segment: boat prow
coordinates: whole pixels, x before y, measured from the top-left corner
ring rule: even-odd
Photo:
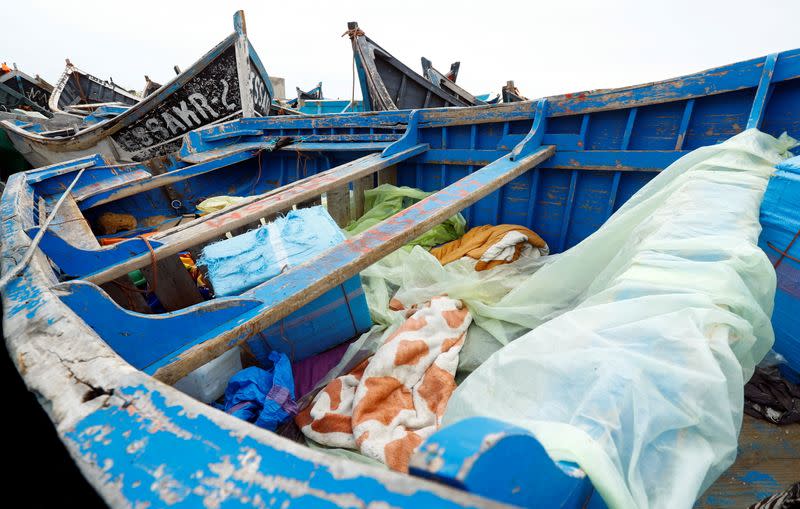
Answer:
[[[35,167],[50,165],[66,160],[99,153],[116,162],[137,162],[168,155],[179,149],[181,136],[204,125],[221,122],[242,116],[253,117],[270,115],[273,93],[269,77],[261,61],[247,38],[243,11],[238,11],[234,16],[235,31],[182,73],[118,116],[69,135],[31,132],[11,122],[1,124],[20,153]]]

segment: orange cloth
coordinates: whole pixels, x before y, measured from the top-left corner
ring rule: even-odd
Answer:
[[[11,72],[11,70],[7,65],[5,62],[0,65],[0,74],[3,74]]]
[[[429,251],[439,260],[441,264],[445,265],[466,256],[474,259],[479,260],[487,249],[501,241],[509,232],[517,231],[526,237],[533,248],[545,248],[547,245],[543,239],[530,229],[517,225],[502,224],[497,226],[489,225],[480,226],[471,229],[460,238],[433,249]],[[518,260],[525,246],[523,242],[515,246],[515,253],[510,261],[503,260],[479,261],[475,267],[476,271],[488,270],[502,264]]]

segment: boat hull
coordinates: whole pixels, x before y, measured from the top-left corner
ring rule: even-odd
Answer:
[[[6,121],[2,125],[17,148],[34,166],[44,166],[98,152],[116,162],[137,162],[171,154],[178,149],[183,135],[199,127],[232,119],[242,115],[256,116],[269,114],[273,92],[266,71],[243,31],[232,34],[175,79],[120,115],[68,136],[51,136],[32,132]]]

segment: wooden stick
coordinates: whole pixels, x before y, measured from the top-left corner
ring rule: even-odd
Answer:
[[[230,211],[225,210],[191,222],[187,228],[169,232],[162,236],[154,236],[150,239],[162,242],[162,246],[154,249],[154,256],[158,260],[219,237],[230,231],[289,208],[349,182],[424,152],[428,149],[428,144],[420,144],[398,154],[385,158],[378,154],[371,154],[355,161],[339,166],[328,172],[304,179],[289,189],[255,201],[243,207],[238,207]],[[148,252],[83,278],[95,284],[99,284],[113,280],[134,270],[145,267],[152,262],[152,255]]]

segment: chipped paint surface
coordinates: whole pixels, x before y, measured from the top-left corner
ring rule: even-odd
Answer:
[[[84,474],[113,507],[205,506],[370,507],[431,506],[454,507],[490,505],[487,501],[444,487],[326,456],[210,409],[128,366],[50,290],[56,281],[47,259],[39,252],[31,264],[4,292],[6,341],[10,353],[30,388],[36,392]],[[763,63],[741,63],[741,72],[721,72],[626,90],[596,92],[552,98],[542,144],[557,146],[556,154],[531,171],[520,175],[467,213],[471,222],[483,223],[509,216],[537,227],[556,247],[569,247],[588,234],[652,176],[645,170],[658,171],[698,143],[709,144],[743,126],[745,121],[717,103],[716,110],[694,93],[704,90],[715,93],[756,87]],[[508,150],[525,140],[535,116],[535,102],[489,107],[425,110],[411,118],[408,111],[277,119],[245,119],[194,131],[183,140],[186,153],[217,157],[226,150],[249,150],[252,158],[260,146],[246,144],[278,140],[285,130],[308,129],[316,151],[329,142],[355,143],[345,131],[363,128],[362,140],[396,140],[405,130],[404,143],[413,140],[423,147],[412,157],[398,162],[398,184],[435,189],[460,180],[445,194],[391,220],[368,236],[357,237],[327,259],[329,264],[278,280],[265,290],[264,301],[280,306],[288,292],[332,276],[329,269],[373,253],[398,232],[414,226],[424,217],[465,196],[482,182],[481,166],[495,162],[490,171],[511,172]],[[82,163],[91,164],[87,186],[79,190],[82,198],[127,186],[135,187],[151,179],[144,165],[109,167],[101,157],[90,157],[72,164],[12,177],[2,201],[2,264],[6,270],[18,260],[31,240],[22,229],[35,227],[34,190],[40,195],[56,194]],[[800,51],[780,54],[770,83],[781,84],[800,75]],[[229,346],[257,329],[244,318],[229,325],[242,327],[226,339]],[[445,447],[432,447],[429,464],[436,473],[443,470]],[[230,227],[247,216],[213,215],[220,226]],[[797,126],[796,111],[783,107],[787,130]],[[147,183],[142,188],[193,172],[190,168]],[[619,118],[589,113],[622,107]],[[653,112],[651,104],[662,105],[675,101],[673,110]],[[787,102],[777,89],[768,100]],[[564,470],[569,478],[579,472]],[[715,78],[727,80],[710,86]]]
[[[421,480],[324,455],[218,411],[156,381],[125,363],[47,288],[53,281],[48,261],[39,254],[4,293],[4,331],[8,350],[29,388],[36,393],[82,473],[111,507],[408,507],[499,507],[490,501]],[[16,215],[31,204],[31,189],[26,186],[23,173],[13,176],[0,205],[3,221],[2,265],[7,271],[31,241],[22,229],[28,225]]]
[[[142,161],[176,152],[181,146],[181,136],[196,128],[240,116],[242,111],[252,112],[253,100],[259,101],[259,113],[268,110],[271,102],[271,86],[266,71],[244,35],[234,32],[214,47],[184,72],[126,111],[107,121],[99,123],[68,136],[48,137],[28,131],[7,121],[2,123],[14,145],[33,166],[42,166],[61,160],[84,156],[97,152],[117,161]],[[241,79],[236,71],[244,67],[249,86],[239,86]],[[243,44],[248,55],[233,54],[235,44]],[[234,26],[242,26],[243,13],[240,11],[234,15]]]
[[[366,475],[340,476],[322,464],[291,455],[289,451],[273,448],[237,430],[227,429],[201,413],[189,416],[181,405],[168,402],[164,396],[143,385],[117,388],[108,404],[80,420],[65,433],[67,443],[79,456],[86,469],[97,473],[103,484],[118,492],[132,505],[220,508],[225,507],[334,507],[338,508],[451,507],[469,506],[444,498],[428,489],[422,482],[417,489],[395,489],[392,483],[383,483]]]

